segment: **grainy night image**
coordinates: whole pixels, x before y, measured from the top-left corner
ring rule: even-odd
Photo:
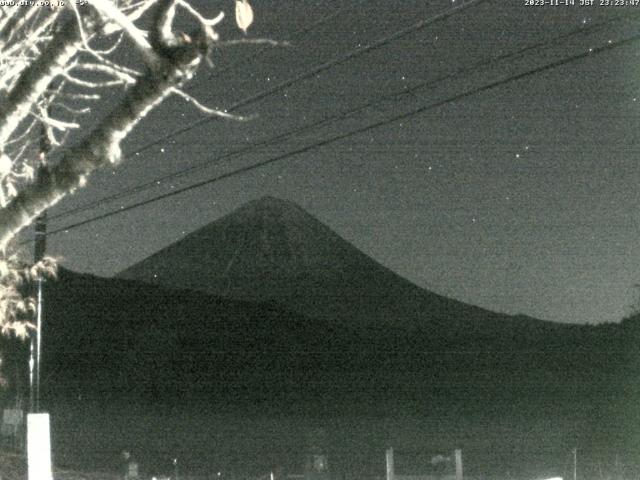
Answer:
[[[96,0],[39,2],[0,0],[0,480],[501,480],[636,480],[640,475],[640,65],[640,0]]]

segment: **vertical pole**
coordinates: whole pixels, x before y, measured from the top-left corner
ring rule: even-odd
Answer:
[[[35,359],[36,343],[36,339],[33,334],[30,339],[29,364],[29,413],[35,413],[35,396],[34,379]]]
[[[43,280],[40,276],[37,280],[37,296],[36,329],[35,336],[31,335],[30,350],[30,412],[27,416],[27,446],[28,480],[52,480],[50,430],[50,419],[48,413],[40,413],[40,373],[41,339],[43,316]],[[36,232],[34,260],[37,264],[44,256],[46,245],[46,211],[36,219]],[[51,149],[52,143],[44,122],[41,126],[40,139],[40,165],[46,165],[47,155]]]
[[[40,379],[41,335],[43,315],[43,279],[39,277],[36,284],[37,292],[36,329],[35,337],[31,336],[29,365],[30,369],[30,413],[40,412]],[[44,256],[46,248],[46,210],[41,215],[36,218],[35,231],[35,239],[34,262],[38,262],[42,260]],[[52,142],[47,128],[43,121],[40,127],[39,144],[39,159],[41,165],[46,165],[47,161],[47,156],[52,147]],[[47,108],[47,114],[50,110],[50,104]]]
[[[37,280],[37,299],[36,322],[35,351],[34,382],[34,412],[40,412],[40,383],[41,361],[42,325],[43,319],[43,280],[40,276]],[[35,250],[34,259],[36,263],[43,259],[46,248],[46,228],[47,216],[45,211],[36,219],[35,232]]]
[[[455,458],[456,476],[456,480],[463,480],[463,470],[462,457],[462,453],[461,449],[456,449],[455,452]]]
[[[31,335],[30,346],[29,371],[30,393],[30,400],[29,411],[36,414],[40,409],[40,374],[41,352],[41,336],[43,316],[43,280],[40,276],[36,281],[36,294],[37,298],[36,313],[36,328],[35,335]],[[43,259],[46,246],[46,212],[36,218],[35,235],[35,244],[34,261],[37,262]]]
[[[394,469],[394,457],[393,448],[391,447],[386,450],[386,480],[394,480],[395,476]]]
[[[573,480],[577,480],[577,448],[574,448],[573,451]]]

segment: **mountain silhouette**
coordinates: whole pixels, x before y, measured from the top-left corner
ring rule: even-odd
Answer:
[[[180,289],[190,289],[235,299],[276,303],[311,318],[323,318],[339,325],[371,330],[392,329],[438,331],[440,335],[469,335],[470,330],[489,331],[494,329],[514,328],[519,331],[533,326],[548,333],[565,328],[559,324],[526,318],[503,315],[447,298],[421,288],[396,274],[363,253],[294,203],[271,197],[265,197],[248,203],[222,218],[204,227],[121,272],[117,277]]]
[[[159,464],[171,451],[193,465],[215,461],[216,451],[225,450],[227,458],[238,458],[236,469],[267,468],[263,454],[271,447],[271,434],[281,438],[274,461],[295,461],[303,453],[298,446],[307,426],[331,424],[332,439],[345,450],[332,452],[332,466],[340,472],[354,464],[351,454],[366,443],[373,454],[360,457],[361,468],[371,465],[393,438],[394,444],[449,449],[453,444],[481,454],[478,473],[490,468],[517,471],[532,460],[525,453],[533,448],[561,449],[576,444],[597,449],[629,447],[640,438],[635,418],[640,418],[637,402],[639,361],[640,321],[637,317],[621,324],[593,326],[555,326],[529,318],[485,314],[483,327],[451,336],[435,328],[424,330],[389,328],[377,331],[350,324],[336,326],[335,320],[308,317],[271,302],[263,303],[219,297],[199,290],[176,289],[118,278],[102,278],[61,269],[57,280],[46,281],[43,340],[42,403],[51,414],[54,450],[58,461],[109,468],[121,447],[146,444],[145,464]],[[24,393],[28,346],[21,342],[11,350],[2,345],[4,371],[22,365]],[[1,391],[2,403],[9,406],[18,384],[9,374],[10,389]],[[509,464],[490,455],[507,449],[522,452]],[[210,441],[224,428],[229,436],[212,450]],[[473,473],[472,457],[467,457],[465,469]],[[419,432],[412,431],[413,425],[422,425]],[[390,426],[380,435],[382,424]]]
[[[77,458],[79,440],[86,455],[97,452],[106,457],[85,461],[108,466],[121,444],[158,445],[146,453],[147,463],[159,462],[167,449],[178,448],[194,462],[212,457],[207,440],[226,424],[247,426],[240,437],[219,447],[259,459],[268,445],[254,442],[256,434],[266,442],[274,431],[294,444],[282,444],[279,459],[299,458],[295,445],[308,422],[333,422],[332,437],[350,453],[363,443],[353,435],[379,431],[381,419],[392,418],[395,426],[381,437],[366,438],[369,446],[382,453],[392,435],[396,443],[420,441],[428,448],[446,448],[460,444],[484,452],[480,472],[492,465],[505,469],[502,458],[490,459],[489,453],[506,449],[560,448],[578,443],[582,448],[625,447],[640,439],[636,423],[627,420],[638,416],[635,381],[640,367],[637,345],[640,340],[640,320],[633,319],[621,324],[590,326],[552,325],[525,317],[509,317],[485,312],[484,317],[459,320],[465,322],[487,320],[484,326],[451,336],[435,328],[424,330],[385,328],[371,336],[371,329],[349,324],[337,327],[335,320],[308,317],[275,304],[225,298],[197,290],[177,289],[117,278],[102,278],[61,269],[58,280],[48,281],[45,288],[45,325],[43,333],[42,392],[44,405],[52,414],[56,458]],[[276,418],[279,426],[294,422],[294,430],[256,430],[245,418]],[[26,345],[13,357],[5,357],[4,367],[26,363]],[[407,420],[425,426],[426,437],[414,438],[407,430]],[[377,454],[362,457],[363,469]],[[339,468],[335,452],[332,465]],[[360,418],[367,426],[356,426]]]
[[[59,279],[46,282],[42,381],[43,403],[52,415],[57,458],[74,457],[80,440],[89,452],[110,452],[122,440],[158,445],[148,453],[148,462],[155,461],[175,443],[195,458],[212,458],[208,443],[227,422],[219,413],[233,411],[234,429],[249,417],[292,418],[334,423],[333,436],[336,444],[345,444],[344,469],[353,460],[349,454],[366,441],[382,452],[390,442],[423,442],[427,447],[461,445],[484,452],[480,472],[490,464],[504,470],[503,458],[489,459],[488,454],[512,449],[580,447],[620,448],[640,442],[640,430],[627,418],[640,418],[634,379],[640,370],[640,316],[619,324],[569,325],[492,312],[423,290],[375,262],[296,205],[268,197],[250,203],[149,257],[112,279],[60,270]],[[221,447],[259,459],[270,441],[267,430],[257,433],[246,423],[247,430]],[[27,348],[24,344],[12,349],[3,348],[5,370],[21,364],[24,383]],[[278,458],[291,458],[304,428],[295,419],[293,430],[279,433],[290,441]],[[357,419],[366,419],[365,440],[356,441]],[[6,404],[20,383],[9,374],[10,388],[1,399]],[[376,437],[383,418],[394,419],[386,434]],[[419,438],[407,433],[413,423],[425,426]],[[331,465],[339,466],[339,451]],[[374,458],[362,456],[363,466]]]

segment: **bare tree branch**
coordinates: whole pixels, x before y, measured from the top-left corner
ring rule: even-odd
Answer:
[[[67,21],[64,27],[51,41],[40,57],[25,69],[18,82],[0,107],[0,148],[8,140],[10,135],[17,129],[21,121],[28,115],[32,105],[37,102],[39,97],[44,93],[54,77],[63,71],[65,66],[77,52],[80,44],[80,38],[78,28],[74,21]]]
[[[141,54],[148,65],[155,65],[158,61],[157,55],[147,40],[143,32],[135,26],[130,18],[121,11],[109,0],[88,0],[104,19],[114,23],[120,27],[124,32],[133,42],[135,46]]]
[[[0,212],[0,248],[5,248],[10,239],[44,210],[57,202],[66,194],[73,191],[97,168],[103,165],[117,163],[121,156],[120,143],[139,121],[143,118],[169,94],[176,87],[192,76],[207,51],[199,41],[186,43],[182,43],[174,37],[170,42],[172,46],[161,45],[161,67],[154,69],[149,68],[144,76],[138,79],[119,104],[93,131],[79,146],[70,150],[59,163],[50,169],[41,168],[34,182],[26,186]],[[167,24],[167,14],[174,2],[164,0],[164,6],[156,18],[156,38],[165,39]]]
[[[93,171],[103,166],[116,164],[121,159],[121,143],[138,123],[170,94],[177,94],[203,113],[239,120],[245,119],[206,106],[183,90],[183,86],[195,73],[203,59],[207,58],[211,45],[219,40],[214,28],[223,18],[222,12],[210,20],[184,0],[89,0],[89,6],[81,8],[68,1],[68,9],[31,8],[27,10],[0,5],[0,157],[0,332],[26,336],[33,327],[28,320],[34,301],[23,293],[19,285],[53,269],[56,263],[47,259],[26,270],[14,254],[16,249],[11,243],[19,231],[30,224],[35,217],[84,184]],[[120,64],[107,57],[124,43],[142,53],[142,67]],[[88,133],[82,130],[79,115],[90,115],[100,99],[115,105]],[[196,26],[194,32],[173,31],[177,7]],[[238,25],[245,30],[253,13],[247,0],[240,0],[244,20]],[[60,147],[57,163],[44,156],[43,138],[47,138],[46,149]],[[136,24],[146,12],[151,13],[148,33]],[[108,87],[119,87],[121,96],[103,95]],[[221,44],[250,43],[273,43],[259,39]],[[67,144],[71,131],[76,131],[73,147]],[[118,35],[112,43],[112,35]]]
[[[171,89],[171,93],[175,94],[181,97],[186,101],[191,104],[200,111],[208,115],[217,116],[228,119],[232,119],[238,121],[244,121],[249,119],[247,117],[231,114],[230,114],[223,110],[209,108],[202,104],[196,99],[192,96],[183,91],[178,88]]]

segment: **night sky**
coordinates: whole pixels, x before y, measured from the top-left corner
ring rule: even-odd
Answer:
[[[105,170],[91,177],[88,187],[51,210],[50,231],[244,166],[272,158],[423,106],[442,104],[411,116],[225,180],[51,236],[48,253],[62,257],[65,268],[110,276],[255,198],[270,195],[293,200],[371,257],[417,284],[438,293],[497,311],[526,314],[548,320],[582,323],[617,321],[629,312],[640,278],[638,130],[640,126],[640,40],[598,52],[599,48],[639,34],[640,6],[561,6],[525,6],[525,0],[493,1],[474,4],[454,15],[329,68],[235,111],[256,117],[244,122],[214,120],[197,126],[129,158],[115,170]],[[214,51],[214,69],[202,70],[187,90],[206,105],[227,108],[326,62],[383,39],[415,23],[460,6],[461,1],[312,0],[281,1],[253,0],[256,19],[246,38],[268,38],[291,42],[291,46],[228,45]],[[176,97],[157,110],[130,136],[123,150],[130,152],[203,117],[200,113]],[[185,168],[204,165],[189,174],[84,211],[55,219],[58,214]],[[329,117],[324,125],[246,154],[219,160],[219,156]],[[591,50],[590,55],[487,89],[481,87]],[[220,2],[228,16],[220,33],[225,40],[243,38],[233,21],[233,1]],[[217,12],[210,1],[193,2],[211,16]],[[369,105],[344,119],[337,115],[363,105]],[[473,94],[449,101],[457,95],[476,90]]]

